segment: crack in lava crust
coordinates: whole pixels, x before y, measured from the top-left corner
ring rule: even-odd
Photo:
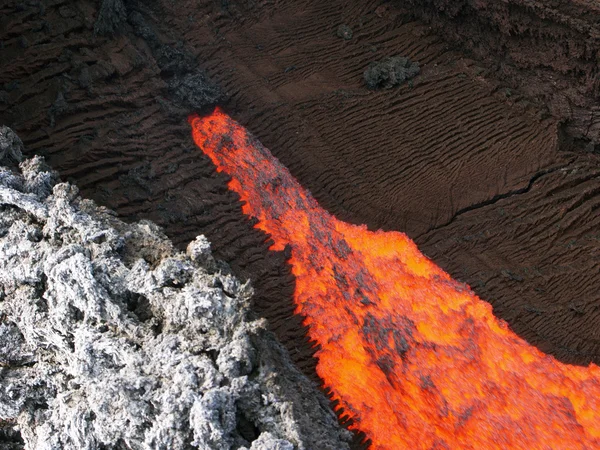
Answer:
[[[317,373],[353,422],[349,427],[364,432],[375,449],[419,448],[480,449],[510,448],[555,449],[600,448],[600,369],[594,365],[583,367],[565,365],[536,349],[510,331],[506,323],[494,317],[491,306],[477,297],[466,285],[457,282],[418,251],[416,245],[401,232],[373,232],[338,220],[319,206],[308,191],[304,190],[279,161],[240,125],[218,109],[208,117],[190,116],[194,141],[219,169],[232,177],[228,186],[242,197],[244,213],[259,220],[256,226],[272,236],[274,251],[291,246],[291,262],[296,280],[294,299],[297,314],[304,316],[310,338],[319,345]]]

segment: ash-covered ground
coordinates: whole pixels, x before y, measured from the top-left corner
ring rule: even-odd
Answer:
[[[214,260],[207,238],[199,236],[187,246],[185,254],[177,250],[157,225],[147,221],[124,224],[113,212],[79,196],[76,186],[62,182],[39,155],[21,162],[22,142],[8,127],[0,127],[0,162],[13,164],[0,166],[0,387],[0,448],[54,449],[233,449],[346,449],[352,434],[340,427],[323,393],[294,367],[284,349],[249,310],[252,289],[248,282],[241,284],[225,263]]]

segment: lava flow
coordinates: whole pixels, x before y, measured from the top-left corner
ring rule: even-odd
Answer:
[[[416,244],[400,232],[373,232],[338,220],[326,211],[304,190],[279,161],[241,126],[218,109],[208,117],[191,116],[189,120],[196,144],[211,158],[218,169],[232,176],[229,187],[242,197],[244,213],[259,220],[256,226],[272,236],[274,251],[289,245],[296,286],[294,297],[296,312],[304,317],[310,339],[319,344],[317,373],[353,422],[350,427],[364,432],[375,449],[571,449],[600,448],[600,367],[593,365],[586,367],[565,365],[536,349],[510,331],[506,323],[494,317],[490,304],[479,299],[466,285],[457,282],[418,251]]]

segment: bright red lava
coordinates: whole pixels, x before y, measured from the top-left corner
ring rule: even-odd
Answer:
[[[350,427],[365,432],[374,449],[600,449],[600,369],[594,365],[583,367],[565,365],[542,353],[509,330],[506,323],[494,317],[491,306],[477,297],[466,285],[457,282],[419,252],[415,244],[402,232],[373,232],[338,220],[319,206],[278,160],[241,126],[217,108],[211,116],[189,118],[196,144],[210,157],[219,170],[232,176],[229,185],[245,202],[242,212],[259,220],[256,226],[272,236],[274,251],[291,245],[291,260],[296,281],[295,299],[297,313],[304,316],[310,338],[319,344],[317,373],[354,422]]]

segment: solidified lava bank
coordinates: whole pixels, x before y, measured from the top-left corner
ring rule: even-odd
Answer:
[[[490,305],[477,298],[465,284],[458,283],[419,252],[414,243],[403,233],[376,231],[340,221],[320,207],[312,197],[260,143],[223,112],[218,110],[204,118],[193,116],[189,119],[196,145],[209,156],[217,167],[232,177],[229,186],[241,196],[244,213],[258,220],[255,226],[270,234],[275,251],[289,246],[296,285],[295,293],[296,313],[305,317],[309,336],[318,345],[316,370],[345,414],[354,421],[350,427],[365,432],[374,449],[429,448],[493,449],[522,448],[582,449],[600,446],[600,368],[593,364],[586,368],[565,365],[542,353],[509,330],[506,323],[495,318]]]
[[[60,180],[39,155],[20,163],[24,144],[9,128],[0,125],[0,450],[106,450],[110,449],[229,450],[347,450],[352,433],[341,428],[324,395],[292,365],[289,356],[249,309],[250,284],[238,282],[226,265],[212,257],[209,242],[202,236],[189,243],[185,253],[176,250],[158,226],[148,221],[125,224],[112,212],[78,196],[77,188]]]

